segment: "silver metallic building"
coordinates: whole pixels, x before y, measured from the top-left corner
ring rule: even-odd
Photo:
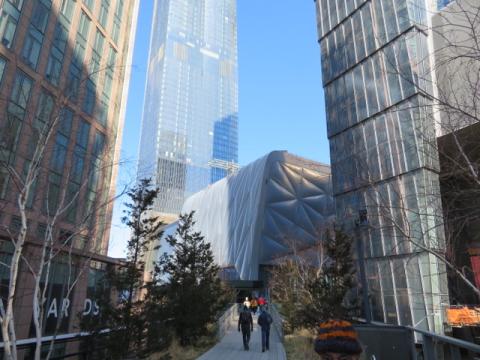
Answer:
[[[440,198],[432,195],[439,186],[437,153],[430,145],[435,143],[435,131],[429,100],[422,94],[430,92],[431,83],[430,38],[426,30],[431,19],[429,13],[437,8],[437,2],[424,0],[316,0],[319,40],[321,51],[323,83],[326,100],[328,135],[330,141],[333,191],[335,199],[337,221],[342,224],[357,238],[362,239],[365,245],[368,283],[374,320],[415,326],[443,332],[442,305],[449,302],[445,266],[425,249],[432,249],[442,254],[445,250],[443,225],[440,221],[442,211]]]
[[[167,214],[178,214],[185,198],[238,168],[238,114],[236,0],[155,0],[141,138],[139,158],[139,177],[152,177],[161,191],[155,210]]]
[[[187,199],[182,209],[183,213],[195,212],[196,229],[211,243],[215,259],[222,269],[222,276],[231,280],[262,280],[261,268],[272,264],[276,259],[292,252],[293,248],[299,251],[308,249],[318,244],[327,227],[333,220],[334,215],[331,191],[330,170],[328,166],[292,155],[284,151],[275,151],[242,168],[238,172],[211,185]],[[168,246],[162,240],[160,252],[168,251]],[[172,225],[166,233],[172,234]]]

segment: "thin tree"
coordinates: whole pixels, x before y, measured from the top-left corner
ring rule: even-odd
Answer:
[[[223,289],[218,275],[219,267],[215,264],[211,246],[200,233],[194,230],[194,212],[180,215],[176,233],[167,237],[167,242],[172,248],[172,254],[164,254],[163,259],[160,263],[161,271],[165,274],[166,306],[170,313],[171,326],[182,346],[193,344],[202,336],[208,333],[207,326],[213,322],[217,314],[225,305],[222,301],[222,295]]]
[[[101,322],[93,324],[108,331],[104,337],[104,344],[110,357],[114,359],[121,359],[131,356],[138,356],[148,351],[146,339],[148,327],[144,320],[150,316],[146,311],[151,311],[152,307],[147,307],[143,290],[147,284],[144,280],[145,268],[145,258],[153,242],[161,236],[163,223],[153,212],[153,205],[159,190],[152,187],[150,179],[143,179],[134,187],[126,193],[130,199],[126,204],[125,215],[122,219],[123,223],[128,226],[131,231],[131,236],[127,244],[127,258],[118,266],[107,273],[105,287],[117,294],[117,299],[113,299],[107,294],[103,297]],[[86,324],[86,329],[92,331],[91,327]],[[151,316],[155,315],[153,310]]]

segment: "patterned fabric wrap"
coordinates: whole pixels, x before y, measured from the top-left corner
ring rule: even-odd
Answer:
[[[318,335],[315,341],[315,350],[318,354],[333,353],[353,355],[355,354],[359,354],[363,351],[357,338],[357,333],[350,322],[341,320],[329,320],[320,324],[319,323]]]

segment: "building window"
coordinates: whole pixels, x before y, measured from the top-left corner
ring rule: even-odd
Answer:
[[[43,0],[45,1],[38,1],[32,14],[30,24],[43,34],[45,32],[48,22],[51,4],[50,2]]]
[[[104,44],[105,38],[99,30],[97,29],[95,37],[94,47],[93,50],[99,54],[101,54],[102,53]]]
[[[96,84],[97,84],[98,77],[100,72],[100,62],[101,60],[100,55],[95,52],[92,52],[92,57],[90,63],[89,76],[92,81]]]
[[[65,161],[67,153],[68,143],[68,137],[60,133],[57,133],[53,154],[51,159],[51,163],[50,168],[54,171],[61,174],[64,169]]]
[[[80,82],[80,74],[77,73],[74,66],[71,66],[67,81],[67,87],[66,96],[67,96],[69,100],[76,102],[78,98],[78,93]]]
[[[61,22],[57,22],[54,32],[53,47],[61,53],[64,54],[68,38],[68,29],[64,26],[63,26]]]
[[[83,0],[84,4],[86,5],[88,9],[92,11],[93,9],[93,5],[94,1],[93,3],[94,0]]]
[[[35,196],[38,180],[39,179],[35,179],[31,186],[28,198],[27,199],[26,206],[29,210],[33,207],[34,199],[35,201]],[[25,160],[23,167],[23,172],[22,176],[24,181],[26,178],[31,165],[31,161],[27,160]]]
[[[117,0],[117,2],[115,12],[115,16],[119,18],[120,20],[122,17],[124,5],[124,0]]]
[[[98,131],[95,134],[95,138],[94,142],[93,151],[92,155],[95,157],[101,157],[102,154],[104,149],[105,143],[105,135],[102,133]]]
[[[71,132],[72,123],[73,119],[73,112],[74,111],[69,108],[64,108],[60,113],[58,128],[58,131],[62,134],[66,136],[69,136]]]
[[[48,61],[46,71],[46,77],[49,81],[51,83],[54,85],[58,86],[60,78],[62,67],[63,64],[62,59],[57,58],[54,54],[51,54]]]
[[[22,127],[22,120],[14,115],[7,113],[7,121],[4,121],[0,134],[0,154],[5,161],[10,161],[10,156],[12,156],[16,149],[18,144]]]
[[[77,267],[70,261],[67,258],[63,259],[56,258],[52,263],[50,271],[50,278],[47,284],[42,280],[41,287],[46,287],[46,303],[45,305],[47,310],[44,314],[44,326],[43,333],[46,335],[51,335],[57,332],[64,333],[68,331],[70,319],[76,317],[72,304],[73,304],[74,291],[73,290],[67,298],[69,283],[69,277],[75,278],[78,274]],[[65,344],[58,344],[61,346],[55,347],[53,352],[56,356],[63,357],[65,350]],[[33,336],[33,325],[31,329]],[[41,357],[44,358],[43,352]]]
[[[69,22],[71,21],[73,16],[75,5],[75,0],[63,0],[60,11],[61,13],[68,21]]]
[[[59,21],[55,28],[54,37],[46,71],[46,78],[54,85],[58,85],[63,64],[64,52],[66,47],[68,36],[68,31]]]
[[[105,28],[106,28],[108,17],[108,15],[109,1],[105,0],[102,0],[101,3],[99,18],[99,21],[101,25]]]
[[[97,190],[102,171],[101,166],[101,160],[104,149],[105,143],[105,135],[102,133],[97,131],[95,134],[95,138],[93,146],[91,163],[90,166],[90,172],[89,183],[88,187],[91,191],[95,192]]]
[[[87,40],[91,21],[88,17],[84,12],[82,12],[78,29],[78,35],[79,35],[85,40]]]
[[[0,167],[0,199],[4,199],[7,191],[9,180],[9,174],[8,170],[4,167]],[[1,145],[1,141],[0,143]]]
[[[26,37],[22,53],[22,56],[25,63],[34,69],[36,69],[37,64],[42,46],[43,36],[40,32],[32,27],[30,29]]]
[[[112,38],[115,43],[119,43],[118,42],[120,31],[120,20],[115,17],[113,22],[112,33]]]
[[[73,182],[69,182],[67,189],[66,198],[66,204],[67,209],[65,219],[70,223],[75,223],[77,212],[79,192],[81,187],[77,184]]]
[[[108,61],[108,66],[114,68],[116,66],[117,54],[114,48],[112,47],[110,47]]]
[[[79,146],[86,150],[88,145],[89,138],[90,124],[84,120],[82,119],[79,124],[79,127],[77,133],[77,137],[76,141]]]
[[[97,104],[96,110],[96,114],[95,116],[100,123],[104,126],[106,126],[107,121],[108,117],[108,98],[104,92],[103,97],[101,101]]]
[[[10,99],[13,104],[19,107],[23,110],[25,110],[27,106],[30,94],[33,84],[33,80],[23,73],[22,72],[18,72],[14,81],[13,88]],[[22,119],[24,114],[22,112]]]
[[[93,222],[95,218],[95,217],[93,213],[94,209],[94,205],[96,197],[96,193],[95,191],[89,190],[87,193],[85,206],[83,215],[85,218],[90,217]]]
[[[45,202],[45,206],[44,210],[46,214],[51,216],[56,213],[59,205],[61,189],[61,175],[55,174],[57,173],[50,172],[48,179],[48,183],[47,190],[45,195],[46,197]]]
[[[4,0],[2,6],[2,11],[0,17],[0,33],[2,44],[8,48],[12,47],[16,29],[19,20],[21,8],[23,4],[23,1],[10,1]]]
[[[37,65],[41,50],[44,34],[47,26],[51,4],[48,0],[41,1],[38,1],[32,14],[30,24],[29,30],[25,39],[22,54],[22,56],[27,65],[35,69]]]
[[[38,105],[36,115],[36,119],[35,127],[41,131],[46,125],[50,123],[50,121],[52,114],[54,105],[54,101],[52,96],[46,93],[42,93]]]
[[[0,57],[0,82],[2,81],[4,72],[6,65],[6,60],[2,57]]]
[[[79,184],[81,181],[83,175],[83,171],[84,167],[86,153],[84,149],[76,144],[73,156],[73,163],[71,173],[71,180],[76,183]]]
[[[96,87],[93,81],[89,79],[87,82],[85,95],[82,109],[86,114],[92,115],[95,107],[96,99]]]

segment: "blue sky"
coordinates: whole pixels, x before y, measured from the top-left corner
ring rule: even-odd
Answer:
[[[237,0],[239,75],[239,163],[244,166],[272,150],[287,150],[292,153],[325,163],[329,163],[329,152],[326,132],[323,90],[321,84],[320,53],[317,41],[314,2],[310,0]],[[122,158],[124,162],[120,169],[117,188],[121,189],[134,179],[140,133],[152,11],[153,1],[140,1],[140,7],[132,70],[122,146]],[[126,199],[119,199],[115,205],[110,244],[109,255],[119,257],[123,256],[126,241],[128,234],[120,223],[121,203]]]

